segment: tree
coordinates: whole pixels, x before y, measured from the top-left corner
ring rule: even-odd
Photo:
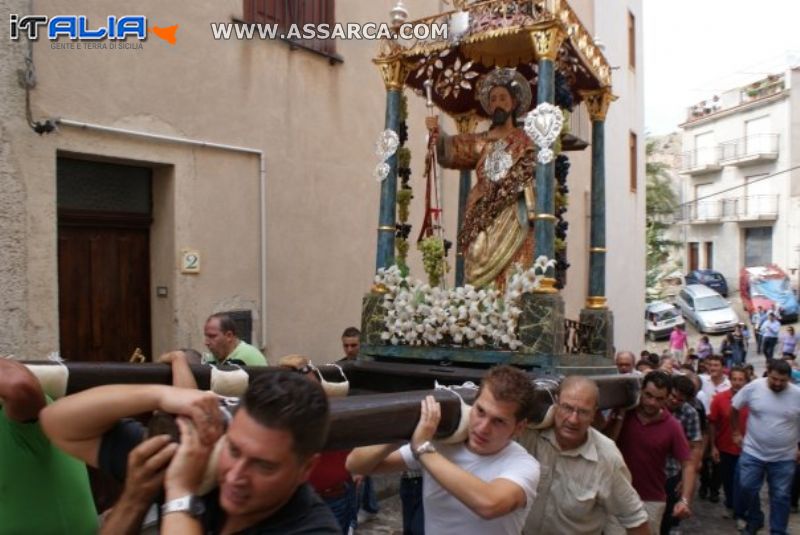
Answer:
[[[669,166],[663,162],[655,161],[653,157],[656,149],[656,141],[651,139],[646,142],[646,162],[645,166],[646,180],[646,286],[648,299],[657,299],[661,297],[663,291],[660,287],[660,280],[671,271],[668,261],[671,249],[680,245],[678,241],[670,240],[666,235],[666,231],[672,223],[675,213],[678,208],[679,202],[668,172]]]

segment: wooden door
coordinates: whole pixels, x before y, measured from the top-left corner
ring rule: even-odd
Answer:
[[[66,359],[80,361],[127,361],[137,347],[151,358],[149,255],[149,216],[79,212],[59,212],[58,244],[59,306],[61,356]]]
[[[699,269],[699,242],[689,242],[688,247],[688,272],[689,272]]]

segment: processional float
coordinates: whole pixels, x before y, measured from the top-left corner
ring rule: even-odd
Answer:
[[[332,399],[333,422],[327,446],[339,448],[408,439],[419,416],[419,400],[436,385],[453,386],[468,382],[479,383],[485,369],[500,362],[522,367],[531,374],[538,401],[531,421],[544,422],[561,376],[576,373],[593,376],[600,387],[600,408],[631,406],[637,400],[639,385],[636,378],[613,376],[613,319],[605,298],[605,208],[604,121],[609,104],[613,101],[609,63],[568,4],[562,0],[490,0],[471,2],[454,0],[454,9],[410,22],[402,1],[398,1],[390,16],[396,28],[403,24],[448,27],[448,36],[421,41],[385,41],[374,61],[384,81],[386,93],[385,129],[376,145],[380,160],[374,174],[381,181],[375,282],[363,299],[361,352],[358,359],[321,371],[330,384],[347,381],[350,396]],[[473,285],[465,275],[464,249],[455,247],[455,288],[443,287],[445,239],[435,228],[441,220],[435,185],[429,182],[424,227],[435,255],[426,260],[431,278],[427,283],[414,282],[407,272],[411,188],[408,150],[403,146],[408,135],[405,89],[454,119],[459,134],[475,133],[481,120],[488,117],[479,89],[481,80],[498,75],[499,69],[512,69],[517,90],[530,95],[531,109],[524,109],[519,124],[535,145],[536,164],[519,189],[520,220],[531,226],[533,250],[526,253],[535,262],[520,266],[503,284]],[[566,268],[566,176],[569,165],[565,152],[587,148],[588,144],[568,131],[569,111],[583,102],[591,118],[591,218],[588,291],[579,320],[565,320],[562,294]],[[61,370],[54,396],[108,383],[171,383],[171,371],[166,364],[103,363],[28,363],[39,374],[54,366]],[[475,389],[434,390],[443,407],[439,436],[451,435],[460,426],[462,401],[471,402]],[[273,372],[277,368],[211,369],[205,365],[191,367],[201,389],[215,386],[212,374],[238,373],[238,386],[222,393],[235,396],[253,375]],[[506,147],[496,146],[474,173],[500,185],[510,171]],[[468,213],[473,169],[460,170],[458,235]]]

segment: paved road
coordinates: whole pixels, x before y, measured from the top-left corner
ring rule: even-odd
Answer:
[[[747,353],[747,363],[753,364],[757,375],[759,375],[764,371],[765,361],[763,357],[755,355],[755,337],[751,332],[750,346]],[[640,351],[644,349],[659,354],[668,347],[668,340],[661,340],[654,342],[643,339],[641,348],[619,348],[622,349],[628,349],[634,352],[638,356]],[[728,299],[733,309],[739,317],[741,322],[745,323],[749,326],[749,320],[742,306],[740,296],[738,292],[732,292]],[[696,347],[699,340],[702,335],[697,331],[693,325],[687,322],[687,330],[689,345],[691,347]],[[725,334],[709,334],[709,339],[716,353],[719,348],[724,338]],[[800,325],[796,322],[794,325],[796,331],[800,329]],[[776,346],[776,354],[779,354],[779,348]],[[783,326],[782,331],[787,327]]]
[[[724,507],[720,504],[713,504],[707,501],[696,499],[693,506],[694,516],[681,524],[679,533],[688,534],[717,535],[729,535],[737,533],[734,520],[722,518]],[[380,501],[381,510],[375,518],[365,523],[356,530],[357,535],[402,535],[402,517],[400,513],[400,501],[396,495]],[[800,534],[800,515],[792,514],[790,518],[789,533]],[[768,514],[766,505],[768,502],[764,493],[762,500],[765,514]],[[761,533],[767,533],[763,529]]]

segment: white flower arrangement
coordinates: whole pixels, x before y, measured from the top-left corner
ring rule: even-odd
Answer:
[[[554,267],[556,261],[540,256],[529,269],[523,270],[519,264],[515,265],[503,295],[493,287],[478,289],[470,285],[449,289],[445,289],[403,276],[396,265],[379,269],[374,282],[386,288],[382,306],[386,309],[385,328],[380,339],[393,345],[405,344],[413,346],[446,344],[465,347],[518,349],[522,344],[517,337],[517,322],[521,312],[520,306],[522,294],[536,290],[548,268]]]

